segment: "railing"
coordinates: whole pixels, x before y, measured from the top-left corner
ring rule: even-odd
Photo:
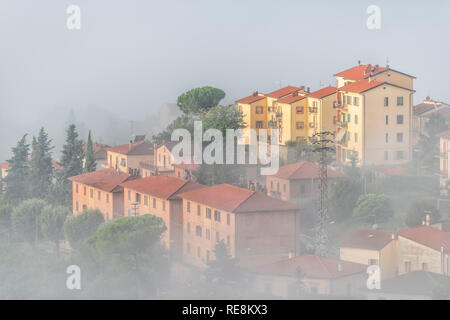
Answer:
[[[336,121],[336,126],[343,127],[347,127],[347,122],[341,121]]]
[[[282,117],[282,113],[281,112],[277,112],[276,115],[277,118],[281,118]]]
[[[317,113],[318,112],[318,108],[316,107],[309,107],[309,112],[312,113]]]

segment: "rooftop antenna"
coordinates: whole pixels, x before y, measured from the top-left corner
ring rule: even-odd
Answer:
[[[134,121],[132,120],[128,121],[130,122],[130,134],[131,136],[130,141],[134,141],[135,136],[134,133]]]
[[[389,68],[389,59],[390,58],[386,57],[386,68]]]

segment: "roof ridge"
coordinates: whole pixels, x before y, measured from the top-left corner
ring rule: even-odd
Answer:
[[[330,276],[332,277],[333,275],[328,268],[323,262],[321,259],[323,257],[318,255],[313,255],[325,269],[326,271],[329,275]],[[323,258],[325,258],[324,256]]]
[[[184,183],[175,191],[167,198],[171,198],[174,195],[190,181],[188,180],[181,179],[174,177],[173,178],[181,180],[184,180]]]
[[[250,195],[237,204],[235,208],[234,207],[233,212],[239,208],[239,207],[243,205],[244,202],[248,201],[250,197],[254,196],[256,193],[256,191],[254,191],[248,190],[251,192]],[[233,187],[235,187],[234,185]]]

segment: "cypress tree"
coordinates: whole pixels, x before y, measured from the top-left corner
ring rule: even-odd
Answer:
[[[30,164],[31,166],[31,195],[35,198],[44,198],[46,195],[52,182],[53,171],[51,151],[53,148],[51,145],[51,141],[43,128],[41,128],[37,139],[33,136],[31,158]]]
[[[8,161],[11,167],[8,171],[8,175],[4,179],[6,185],[5,196],[6,200],[12,202],[20,201],[28,198],[30,189],[29,182],[30,173],[28,160],[29,154],[29,144],[26,143],[26,139],[27,135],[24,135],[18,142],[16,146],[12,148],[13,157]]]
[[[89,131],[87,144],[86,149],[85,157],[84,170],[85,173],[92,172],[96,170],[96,165],[94,155],[93,145],[91,137],[91,131]]]

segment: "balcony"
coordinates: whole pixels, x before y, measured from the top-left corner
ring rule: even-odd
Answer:
[[[281,112],[277,112],[276,115],[277,118],[281,118],[282,117],[282,113]]]
[[[277,128],[277,124],[276,121],[268,121],[268,127],[271,128]]]
[[[347,122],[341,121],[336,121],[336,126],[343,128],[347,128]]]
[[[340,102],[334,102],[333,105],[334,108],[341,110],[346,110],[348,109],[348,105],[346,103]]]
[[[309,113],[317,113],[318,112],[318,108],[316,107],[309,107]]]

